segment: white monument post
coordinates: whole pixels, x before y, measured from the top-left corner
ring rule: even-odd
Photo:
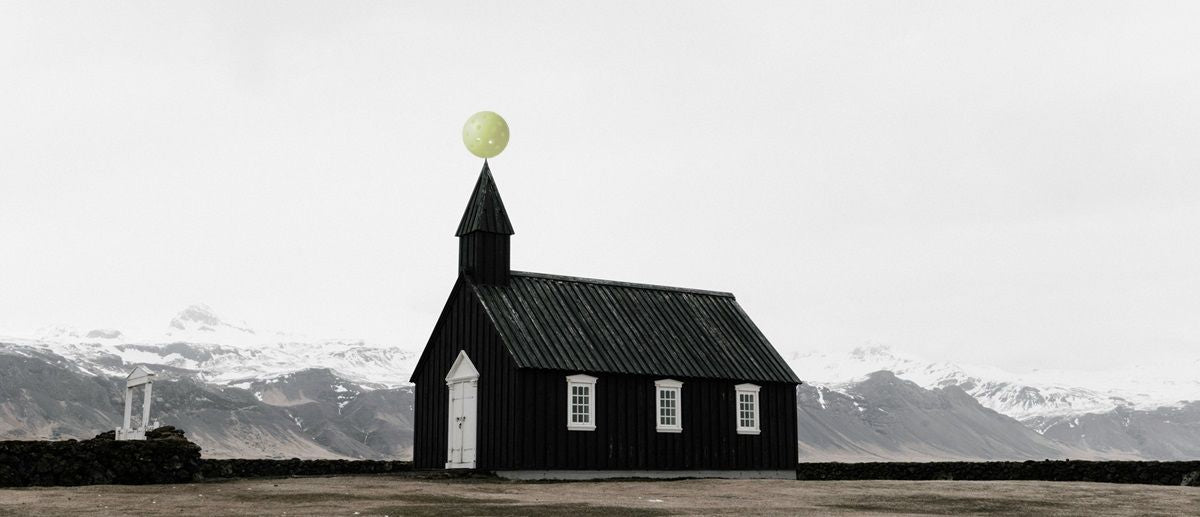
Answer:
[[[127,377],[125,399],[124,418],[122,427],[117,429],[115,439],[120,440],[145,440],[145,432],[151,428],[150,413],[153,380],[156,374],[143,366],[137,366]],[[133,396],[134,389],[139,386],[145,386],[141,421],[138,428],[132,428],[131,424]]]

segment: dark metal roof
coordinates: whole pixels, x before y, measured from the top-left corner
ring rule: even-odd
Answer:
[[[796,383],[801,382],[729,293],[512,271],[509,285],[471,285],[519,367],[590,372]]]
[[[513,235],[514,231],[511,225],[486,159],[485,163],[457,231],[455,236],[461,236],[475,231],[479,231],[509,235]]]

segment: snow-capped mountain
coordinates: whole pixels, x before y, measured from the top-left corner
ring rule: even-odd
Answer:
[[[243,322],[230,322],[205,305],[193,305],[182,310],[158,332],[127,333],[114,329],[83,330],[62,326],[43,328],[34,339],[3,338],[7,341],[44,349],[71,360],[78,369],[93,375],[124,376],[131,364],[144,364],[194,372],[202,381],[222,385],[242,385],[251,381],[268,379],[311,368],[328,368],[345,378],[367,386],[394,387],[407,384],[419,352],[396,346],[379,345],[351,339],[314,338],[287,333],[256,331]]]
[[[798,428],[801,461],[884,461],[1011,460],[1090,457],[1089,452],[1075,449],[1038,434],[1016,420],[984,407],[976,400],[955,386],[936,389],[926,389],[882,369],[872,373],[862,380],[842,385],[836,391],[823,386],[801,385],[797,392]]]
[[[361,340],[308,337],[289,333],[260,331],[249,324],[220,317],[212,308],[201,304],[185,308],[156,332],[126,332],[116,329],[79,329],[63,326],[42,328],[34,339],[6,340],[44,348],[73,361],[81,369],[94,375],[123,375],[127,364],[146,364],[196,372],[203,381],[223,385],[239,385],[310,368],[329,368],[343,377],[368,386],[394,387],[406,384],[420,352],[419,347],[369,344]],[[1106,413],[1117,409],[1148,410],[1164,407],[1178,407],[1186,401],[1200,401],[1200,359],[1138,364],[1103,372],[1045,370],[1016,374],[991,367],[931,361],[882,346],[866,346],[843,352],[793,353],[786,357],[797,374],[809,384],[833,388],[864,380],[872,372],[884,370],[927,389],[957,386],[986,407],[1028,424],[1087,414]]]
[[[316,338],[258,329],[220,316],[208,306],[194,305],[149,332],[107,328],[89,329],[55,326],[21,338],[0,337],[0,438],[86,438],[113,426],[123,402],[119,381],[134,365],[148,365],[160,373],[161,388],[155,387],[156,412],[162,422],[187,429],[210,457],[406,457],[411,449],[413,388],[406,384],[421,350],[369,343],[360,340]],[[1134,365],[1110,372],[1038,371],[1020,375],[993,368],[932,361],[873,345],[841,353],[824,352],[785,355],[805,385],[799,388],[797,403],[802,461],[837,461],[1081,458],[1172,460],[1200,457],[1200,401],[1200,386],[1200,360]]]
[[[1023,374],[1016,374],[989,367],[930,361],[894,351],[885,346],[858,347],[845,354],[819,352],[791,355],[787,359],[799,376],[811,384],[833,388],[864,379],[871,372],[885,370],[928,389],[956,386],[969,394],[986,407],[1024,422],[1040,421],[1084,414],[1106,413],[1120,408],[1143,410],[1181,406],[1187,401],[1200,400],[1200,359],[1174,361],[1167,364],[1139,364],[1116,370],[1100,372],[1061,370],[1041,370]]]
[[[256,334],[254,330],[249,329],[245,323],[233,324],[220,319],[211,308],[203,304],[187,307],[169,322],[167,335],[183,340],[210,339],[218,338],[227,343],[231,340],[238,341],[255,341]]]
[[[406,458],[411,454],[413,389],[407,383],[418,355],[409,349],[349,339],[313,338],[289,333],[260,331],[245,323],[226,320],[205,305],[187,307],[156,330],[127,332],[115,329],[84,330],[67,326],[46,327],[31,335],[18,338],[0,337],[0,438],[35,439],[88,438],[117,424],[123,403],[122,380],[135,365],[146,365],[160,374],[154,390],[154,416],[160,422],[186,429],[191,439],[202,446],[207,457]]]
[[[988,459],[1054,457],[1104,459],[1184,460],[1200,457],[1200,382],[1195,372],[1200,371],[1200,361],[1186,360],[1167,365],[1141,364],[1104,372],[1042,370],[1020,375],[993,368],[924,360],[883,347],[860,347],[845,353],[794,354],[787,358],[799,376],[808,383],[797,392],[800,420],[802,457],[851,461],[916,459],[931,460],[961,458]],[[1013,425],[1026,428],[1024,434],[1014,430]],[[994,412],[996,419],[979,410]]]
[[[191,371],[160,367],[154,390],[153,419],[186,430],[190,439],[202,446],[204,457],[339,458],[405,459],[411,456],[413,396],[412,386],[387,389],[354,383],[327,369],[307,369],[266,380],[251,381],[234,386],[203,382]],[[77,368],[75,362],[43,348],[0,341],[0,440],[89,438],[120,424],[124,398],[124,384],[121,376],[91,375]]]

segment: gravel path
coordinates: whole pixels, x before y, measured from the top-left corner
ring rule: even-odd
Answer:
[[[712,480],[526,483],[486,479],[424,480],[390,476],[346,476],[243,480],[172,485],[0,489],[0,515],[148,515],[153,516],[214,515],[414,515],[445,516],[468,515],[740,515],[958,515],[981,514],[1058,515],[1200,515],[1200,488],[1082,483],[1022,482],[979,482]]]

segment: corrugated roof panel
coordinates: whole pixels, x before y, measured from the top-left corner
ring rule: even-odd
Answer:
[[[567,277],[513,271],[508,285],[474,285],[474,291],[498,327],[501,335],[519,367],[575,371],[773,382],[800,382],[795,375],[729,293]]]

